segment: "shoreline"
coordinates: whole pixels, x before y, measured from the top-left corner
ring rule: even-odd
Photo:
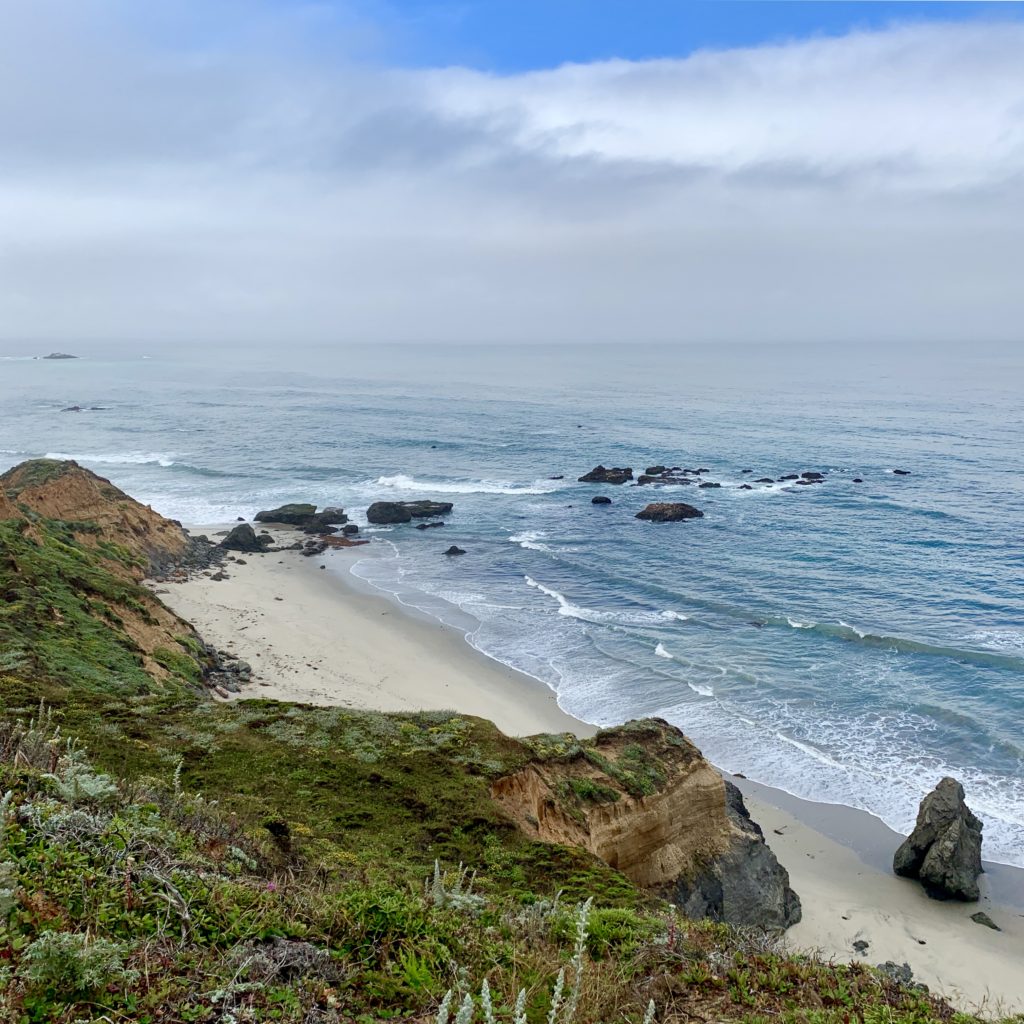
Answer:
[[[388,711],[449,709],[490,719],[509,735],[567,731],[589,736],[597,729],[560,709],[556,696],[543,682],[505,666],[472,647],[462,629],[445,624],[373,587],[348,571],[353,560],[367,555],[354,548],[333,550],[309,559],[291,551],[244,555],[222,567],[229,578],[219,582],[201,574],[183,583],[151,584],[173,610],[192,623],[207,640],[252,664],[254,683],[231,699],[270,699]],[[909,963],[916,977],[964,1008],[981,1008],[986,1014],[1024,1008],[1024,869],[986,863],[980,904],[939,903],[928,898],[919,884],[893,875],[890,856],[902,838],[872,814],[844,806],[811,802],[765,785],[724,774],[740,787],[750,811],[803,899],[804,920],[786,932],[790,948],[816,951],[830,959]],[[982,909],[1004,930],[995,932],[969,919]],[[866,953],[856,954],[851,943],[862,939],[870,943]],[[205,526],[190,532],[215,534],[227,526]],[[270,527],[272,533],[290,536],[291,529]]]

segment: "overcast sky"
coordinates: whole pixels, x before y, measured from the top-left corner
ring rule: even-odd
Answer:
[[[632,46],[611,58],[607,31],[590,59],[566,45],[567,63],[493,59],[466,39],[430,54],[431,21],[411,29],[372,5],[169,0],[0,0],[0,336],[9,350],[22,340],[72,344],[76,338],[256,341],[749,341],[1020,340],[1024,334],[1024,22],[1016,18],[909,22],[724,46],[667,40],[655,58]],[[657,3],[646,23],[657,29]]]

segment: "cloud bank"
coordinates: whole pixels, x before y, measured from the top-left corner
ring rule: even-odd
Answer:
[[[1014,24],[923,25],[647,62],[611,61],[501,77],[460,67],[405,71],[365,60],[377,29],[354,17],[326,32],[315,5],[290,9],[220,6],[217,23],[194,0],[165,5],[159,23],[130,4],[92,0],[0,1],[0,321],[5,339],[176,339],[187,341],[710,341],[1019,340],[1024,322],[1024,61],[1024,25]]]

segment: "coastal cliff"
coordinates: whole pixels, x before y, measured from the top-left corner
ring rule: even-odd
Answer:
[[[743,924],[757,908],[766,926],[785,927],[799,910],[786,879],[730,788],[679,731],[661,721],[633,722],[582,741],[567,733],[512,739],[485,720],[446,711],[395,714],[263,700],[214,701],[204,683],[211,656],[198,634],[138,581],[190,552],[184,531],[76,465],[36,461],[0,477],[0,896],[0,938],[5,962],[0,995],[3,1019],[64,1024],[82,1020],[289,1022],[295,1024],[434,1018],[446,990],[480,993],[505,1017],[522,989],[528,1024],[547,1021],[562,970],[578,1023],[612,1019],[640,1024],[653,1000],[659,1019],[946,1022],[952,1011],[941,1001],[860,964],[836,965],[787,955],[769,928],[735,930],[704,915]]]

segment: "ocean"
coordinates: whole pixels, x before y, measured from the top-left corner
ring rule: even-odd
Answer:
[[[464,629],[472,646],[554,688],[564,709],[599,725],[652,714],[677,723],[719,766],[809,799],[863,808],[906,833],[922,795],[947,773],[963,780],[971,806],[985,821],[985,857],[1024,867],[1024,349],[1003,347],[761,346],[396,346],[335,348],[139,344],[68,346],[84,359],[37,361],[27,345],[6,344],[0,363],[0,470],[32,456],[74,458],[161,512],[188,523],[226,522],[293,499],[344,506],[357,524],[372,500],[438,498],[456,505],[444,529],[374,528],[365,533],[379,542],[350,571],[403,602]],[[716,489],[587,485],[575,479],[599,463],[642,471],[649,464],[705,468]],[[633,515],[652,500],[684,500],[704,510],[704,519],[670,524],[641,523]],[[827,474],[822,485],[740,484],[811,470]],[[461,559],[441,554],[453,542],[468,551]],[[592,506],[596,493],[611,497],[612,505]]]

